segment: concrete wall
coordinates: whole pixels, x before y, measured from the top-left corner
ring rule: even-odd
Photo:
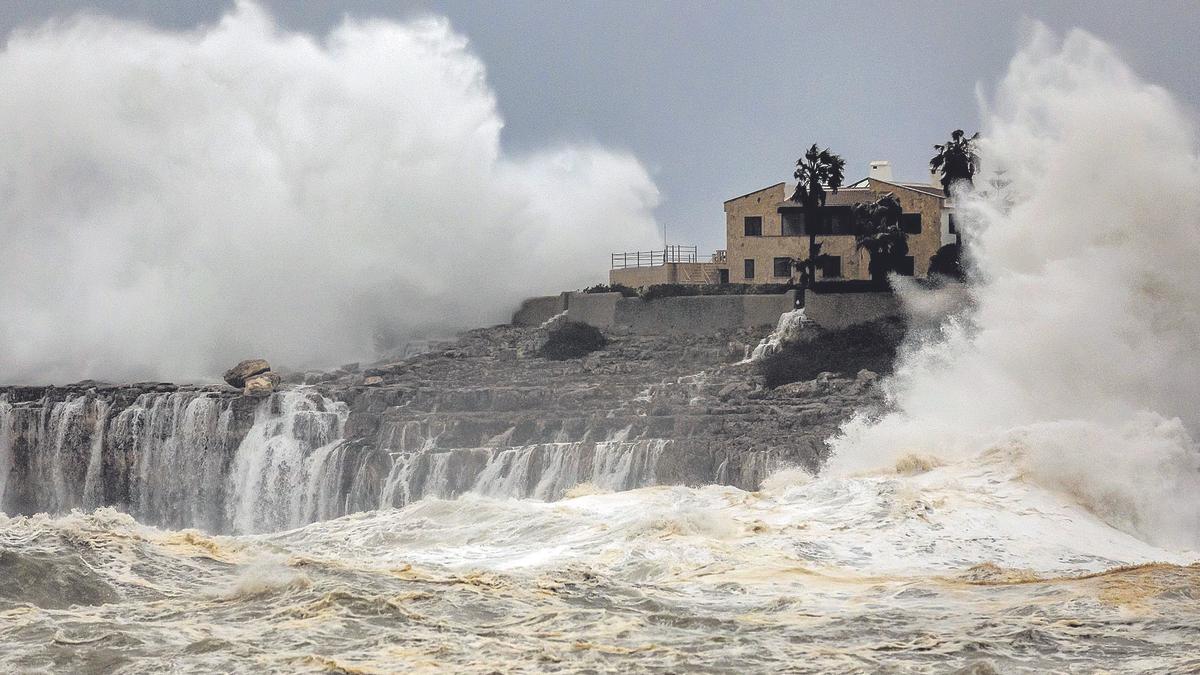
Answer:
[[[889,316],[901,316],[903,312],[898,297],[892,293],[815,293],[810,291],[805,294],[805,316],[824,328],[834,329]]]
[[[646,301],[636,298],[626,298],[617,293],[572,293],[527,299],[513,317],[513,325],[537,326],[566,309],[569,320],[583,322],[604,329],[618,327],[644,334],[680,333],[704,333],[741,328],[775,325],[780,315],[794,308],[796,292],[791,291],[782,294],[672,297]],[[891,293],[819,293],[808,291],[805,298],[805,315],[824,328],[834,329],[889,316],[906,315],[898,295]],[[969,302],[964,285],[955,284],[941,290],[922,295],[924,307],[908,308],[916,320],[937,320]]]
[[[511,324],[521,326],[538,326],[566,309],[566,301],[567,293],[557,295],[528,298],[523,302],[518,310],[513,315]]]
[[[571,293],[567,302],[568,318],[573,321],[581,321],[603,329],[622,327],[637,333],[651,334],[672,333],[703,333],[776,324],[780,315],[794,308],[795,291],[781,294],[763,295],[696,296],[665,298],[647,301],[636,298],[625,298],[616,293],[602,294]]]
[[[720,282],[719,271],[721,266],[710,262],[697,262],[695,263],[671,263],[649,267],[635,267],[610,270],[609,283],[637,288],[660,284],[716,284]]]
[[[620,293],[575,293],[567,293],[567,316],[569,320],[586,323],[604,329],[611,328],[614,324],[617,303],[622,297]]]

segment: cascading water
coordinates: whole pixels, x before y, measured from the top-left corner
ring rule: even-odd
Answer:
[[[13,425],[14,419],[11,405],[5,396],[0,396],[0,508],[3,505],[12,466]]]
[[[797,341],[805,328],[812,324],[812,320],[808,319],[803,308],[799,308],[785,313],[781,315],[774,330],[755,347],[750,355],[746,360],[752,362],[761,360],[777,352],[788,343]]]
[[[202,447],[182,447],[173,424],[163,418],[172,395],[145,395],[110,420],[110,403],[89,393],[35,406],[5,404],[0,407],[0,428],[4,428],[0,458],[6,483],[0,494],[0,503],[6,512],[61,512],[75,508],[89,509],[112,503],[121,503],[132,512],[154,523],[210,525],[201,518],[175,518],[162,507],[169,504],[177,508],[196,509],[202,502],[190,500],[177,489],[206,483],[204,475],[186,481],[179,478],[196,468],[168,455],[194,450],[188,456],[194,458],[207,456]]]
[[[656,472],[658,460],[664,449],[673,441],[662,439],[630,441],[617,439],[593,443],[583,442],[542,444],[505,449],[493,455],[472,488],[472,492],[495,497],[516,497],[549,500],[561,498],[570,488],[587,483],[606,490],[623,490],[652,485],[658,482]]]
[[[59,401],[0,405],[0,488],[14,475],[22,488],[19,495],[0,490],[0,506],[10,513],[61,512],[115,505],[143,522],[171,527],[196,527],[215,532],[260,532],[286,529],[371,508],[403,506],[426,497],[453,498],[470,492],[493,496],[555,500],[583,482],[605,490],[625,490],[659,483],[658,460],[673,441],[661,439],[629,439],[630,428],[621,429],[602,441],[563,441],[507,446],[499,436],[489,447],[438,448],[437,437],[445,428],[411,421],[400,426],[400,433],[382,440],[396,445],[396,451],[344,438],[349,407],[307,388],[276,393],[263,401],[194,392],[142,393],[125,408],[93,393],[70,395]]]
[[[338,486],[331,481],[330,461],[342,439],[342,431],[347,413],[346,405],[331,402],[318,395],[303,391],[285,393],[257,410],[254,425],[237,448],[230,474],[228,515],[236,531],[247,532],[281,529],[310,522],[329,510],[337,498]]]
[[[127,480],[118,482],[128,486],[129,511],[143,521],[179,527],[187,526],[217,529],[222,528],[221,505],[225,494],[220,482],[227,464],[226,451],[233,435],[230,427],[232,415],[228,400],[178,393],[165,394],[143,394],[129,407],[117,414],[110,423],[107,442],[113,448],[115,457],[125,456],[127,462],[116,471],[126,471]]]

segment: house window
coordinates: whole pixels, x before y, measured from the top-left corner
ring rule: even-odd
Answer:
[[[948,214],[948,233],[952,235],[957,234],[957,227],[954,214]]]
[[[830,234],[839,235],[854,235],[854,219],[850,207],[846,206],[827,207],[830,222],[828,230]]]
[[[755,259],[744,259],[744,277],[747,279],[753,279],[755,275]]]
[[[822,278],[839,278],[842,276],[841,269],[841,256],[827,256],[821,257],[821,268]]]
[[[784,236],[808,235],[810,223],[813,235],[854,235],[854,219],[850,206],[829,206],[820,208],[815,213],[806,214],[798,209],[781,210],[782,218],[782,232]]]
[[[897,274],[905,276],[914,276],[914,256],[906,256],[898,261],[896,269]]]
[[[762,216],[746,216],[744,219],[744,232],[745,236],[762,236]]]
[[[789,257],[776,257],[773,261],[773,276],[778,277],[790,277],[792,273],[792,259]]]
[[[783,233],[785,236],[789,235],[794,236],[804,234],[804,226],[805,222],[803,213],[789,213],[782,216]]]
[[[900,225],[903,232],[910,234],[920,234],[922,230],[921,213],[907,213],[900,216]]]

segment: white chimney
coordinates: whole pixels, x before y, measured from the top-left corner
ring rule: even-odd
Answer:
[[[884,181],[893,182],[893,176],[890,162],[886,160],[874,160],[869,163],[869,178],[876,179]]]

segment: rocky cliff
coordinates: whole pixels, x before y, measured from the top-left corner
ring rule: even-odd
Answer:
[[[450,498],[469,490],[495,496],[559,499],[571,490],[619,490],[655,484],[729,484],[752,490],[774,469],[791,464],[814,468],[825,454],[824,441],[855,408],[879,402],[871,377],[828,376],[768,392],[744,357],[767,331],[729,331],[685,336],[609,333],[609,347],[578,360],[550,361],[536,355],[544,329],[504,326],[473,331],[431,352],[369,367],[293,376],[268,398],[253,398],[229,387],[148,383],[120,386],[89,382],[63,387],[0,387],[0,508],[9,515],[115,505],[147,523],[222,532],[271,531],[361,510],[400,505],[428,496]]]

